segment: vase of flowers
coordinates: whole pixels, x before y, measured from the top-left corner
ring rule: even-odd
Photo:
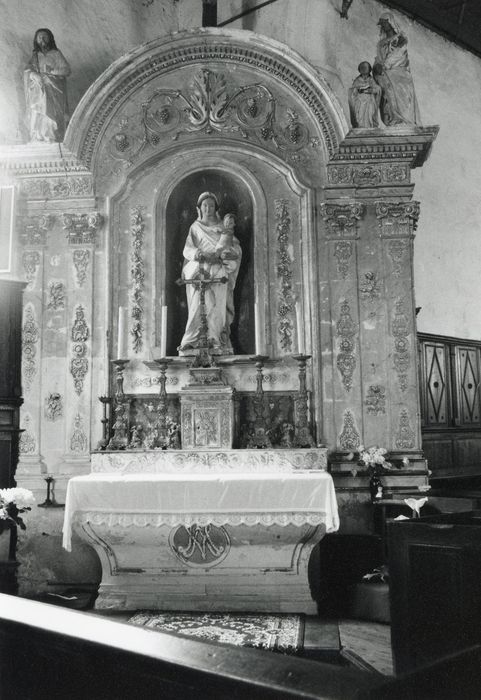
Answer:
[[[380,476],[388,471],[393,469],[393,464],[386,459],[387,451],[385,448],[374,446],[367,448],[360,446],[358,464],[365,467],[370,477],[369,486],[372,501],[378,500],[383,498],[383,492],[384,486]]]
[[[0,535],[5,532],[9,532],[8,551],[7,560],[14,561],[16,557],[17,529],[19,528],[25,531],[26,527],[21,514],[31,510],[31,506],[35,500],[32,492],[27,489],[21,488],[7,488],[5,489],[0,489]]]

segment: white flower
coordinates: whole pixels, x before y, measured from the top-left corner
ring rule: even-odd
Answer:
[[[9,516],[8,511],[4,508],[0,508],[0,520],[5,520],[9,519]]]
[[[35,499],[32,492],[27,489],[18,487],[16,488],[12,488],[0,489],[0,504],[4,506],[13,503],[17,506],[18,509],[24,508],[28,507],[35,502]]]

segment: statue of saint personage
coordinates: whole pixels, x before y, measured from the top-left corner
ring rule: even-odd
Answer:
[[[66,85],[66,78],[70,73],[70,67],[64,56],[57,48],[53,34],[49,29],[38,29],[35,33],[32,56],[24,72],[24,82],[26,105],[26,118],[30,141],[51,142],[62,142],[68,119],[68,111]]]
[[[410,68],[407,47],[407,38],[401,31],[391,12],[384,12],[377,23],[380,27],[380,39],[377,45],[377,54],[374,62],[373,71],[374,78],[382,90],[380,109],[383,122],[386,126],[409,125],[421,125],[421,121]]]
[[[190,227],[183,252],[184,258],[182,277],[185,282],[188,307],[188,318],[185,331],[179,350],[180,354],[188,355],[190,350],[196,349],[205,343],[202,338],[202,313],[205,313],[207,325],[207,344],[210,350],[216,354],[232,354],[232,347],[230,339],[230,326],[234,318],[234,290],[242,256],[240,244],[233,232],[235,222],[232,214],[226,214],[222,222],[218,210],[218,202],[216,196],[209,192],[204,192],[198,199],[197,204],[198,218]],[[195,280],[206,280],[204,285],[196,284]],[[200,301],[204,294],[204,310]]]

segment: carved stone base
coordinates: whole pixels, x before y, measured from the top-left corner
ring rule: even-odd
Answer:
[[[322,538],[325,532],[325,526],[295,525],[279,526],[247,525],[217,527],[207,526],[202,528],[177,526],[111,528],[107,525],[85,523],[77,528],[78,534],[94,548],[101,559],[103,575],[95,608],[100,609],[149,609],[203,611],[290,612],[317,614],[317,605],[311,595],[308,574],[309,559],[313,548]]]

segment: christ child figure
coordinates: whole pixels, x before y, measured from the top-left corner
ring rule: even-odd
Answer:
[[[235,260],[239,257],[235,248],[234,239],[235,218],[232,213],[227,213],[223,219],[223,229],[216,247],[216,252],[222,260]]]

